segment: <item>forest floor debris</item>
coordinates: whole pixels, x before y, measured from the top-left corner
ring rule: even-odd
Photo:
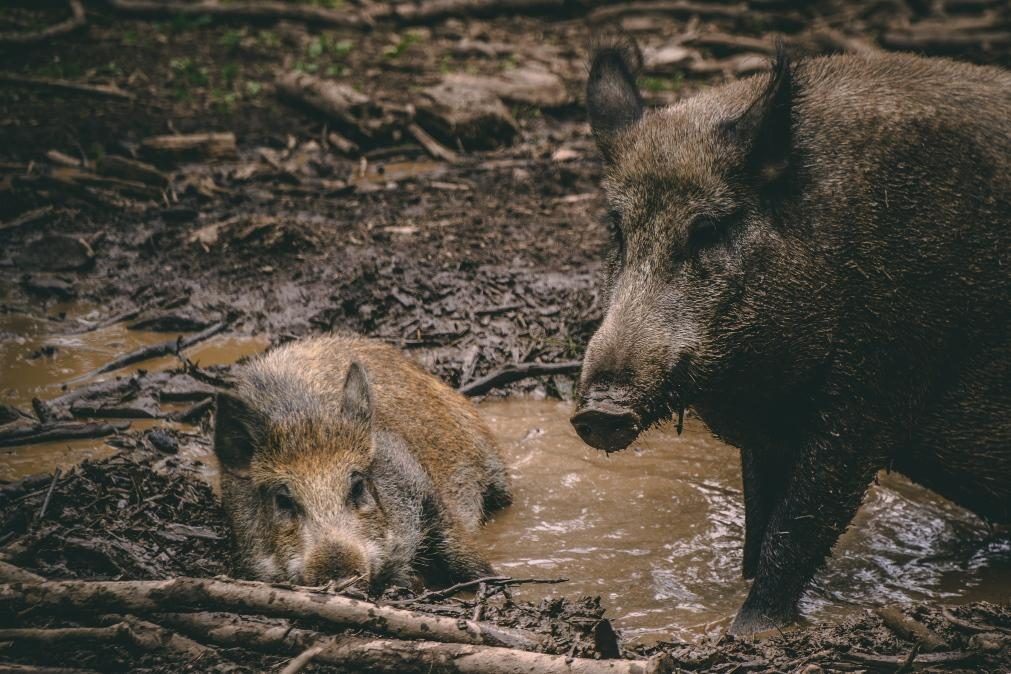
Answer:
[[[0,444],[99,436],[122,451],[114,457],[0,486],[0,570],[6,580],[158,581],[184,576],[208,579],[228,574],[227,527],[191,449],[207,450],[211,396],[230,384],[229,367],[191,361],[181,349],[221,336],[264,335],[272,345],[327,330],[354,330],[392,342],[469,395],[515,391],[568,398],[584,345],[602,316],[596,281],[607,236],[596,154],[579,102],[588,48],[598,30],[619,28],[636,36],[645,53],[644,97],[656,106],[766,67],[777,36],[797,55],[907,49],[1011,66],[1011,19],[1004,4],[990,0],[922,2],[540,2],[528,0],[429,0],[407,3],[348,3],[342,8],[283,2],[174,3],[161,0],[74,1],[34,7],[25,2],[0,11],[0,130],[0,326],[43,320],[55,334],[75,335],[126,322],[133,331],[165,331],[154,347],[116,354],[56,396],[0,406]],[[392,592],[378,602],[456,621],[482,622],[538,635],[547,665],[665,666],[691,671],[997,671],[1011,668],[1009,609],[997,604],[895,607],[751,641],[722,637],[625,649],[597,598],[553,599],[534,605],[513,600],[504,585],[488,581],[471,595]],[[309,618],[168,609],[140,617],[110,606],[107,613],[34,611],[3,619],[0,636],[0,660],[45,668],[63,663],[106,671],[263,671],[303,655],[302,672],[385,666],[399,653],[420,668],[492,671],[503,655],[459,651],[487,645],[425,642],[405,648],[381,634],[346,633]],[[156,356],[168,356],[173,364],[144,372]]]

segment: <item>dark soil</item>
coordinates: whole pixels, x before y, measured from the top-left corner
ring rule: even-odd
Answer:
[[[601,172],[579,102],[588,44],[601,27],[632,32],[648,53],[644,93],[651,104],[663,104],[750,71],[742,56],[768,56],[772,33],[782,33],[797,54],[834,52],[855,41],[858,48],[895,47],[940,32],[942,38],[916,43],[925,52],[1011,67],[1011,23],[1005,3],[986,1],[842,3],[761,0],[734,6],[739,12],[632,11],[606,20],[586,2],[528,16],[452,17],[413,27],[381,21],[370,30],[326,29],[295,22],[243,23],[177,15],[151,19],[128,18],[92,1],[85,30],[32,46],[0,46],[3,74],[115,86],[133,100],[0,82],[0,314],[46,316],[67,299],[101,308],[108,321],[129,320],[146,329],[191,332],[226,321],[226,334],[266,334],[273,344],[333,329],[351,329],[398,344],[454,385],[463,385],[510,363],[577,360],[602,313],[594,283],[607,237],[597,185]],[[0,554],[9,561],[52,578],[156,578],[227,573],[226,531],[212,493],[185,458],[171,454],[182,443],[208,443],[206,405],[186,416],[193,432],[121,433],[110,439],[124,450],[110,460],[82,465],[58,478],[43,516],[39,517],[52,477],[32,478],[0,490]],[[273,85],[277,71],[297,70],[347,83],[400,115],[451,72],[493,79],[534,67],[557,75],[562,90],[507,97],[506,104],[520,131],[515,143],[476,153],[443,139],[461,157],[455,162],[435,160],[400,125],[367,139],[333,119],[278,98]],[[908,656],[914,645],[869,615],[834,625],[810,627],[765,640],[663,645],[681,669],[710,672],[896,669],[858,654]],[[148,415],[163,401],[200,403],[215,386],[227,384],[228,369],[181,367],[175,372],[124,379],[27,410],[0,409],[3,426],[74,419],[83,402]],[[591,656],[607,649],[598,629],[603,609],[592,599],[523,606],[501,595],[488,602],[485,618],[550,634],[554,652]],[[957,617],[999,633],[988,640],[947,622],[936,606],[910,607],[908,613],[969,655],[945,670],[1010,671],[1008,608],[976,603],[956,610]],[[105,670],[206,671],[209,663],[186,663],[122,649],[110,654],[82,648],[69,654],[0,650],[0,658],[41,664],[68,663]],[[174,161],[145,153],[142,141],[151,135],[233,131],[238,145],[235,157]],[[66,13],[65,2],[6,3],[0,11],[0,34],[52,24]],[[112,183],[95,179],[108,156],[152,162],[166,178]],[[512,390],[569,396],[571,379],[558,376],[514,384]],[[221,659],[257,672],[278,665],[284,658],[230,650]],[[470,616],[474,599],[449,599],[427,610]],[[32,625],[73,624],[74,616],[26,615],[16,619]],[[664,63],[657,50],[670,44],[692,51],[682,63]],[[359,148],[342,152],[332,130],[353,139]]]

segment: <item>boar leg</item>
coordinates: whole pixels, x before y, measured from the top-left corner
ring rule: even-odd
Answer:
[[[463,582],[494,575],[492,567],[474,547],[467,537],[466,533],[458,531],[457,527],[452,527],[443,532],[441,544],[437,551],[443,562],[451,583]]]
[[[753,450],[741,449],[743,487],[745,507],[745,535],[743,561],[743,576],[747,579],[753,578],[757,570],[762,546],[769,519],[782,497],[784,483],[782,465],[774,458]]]
[[[748,634],[790,623],[796,618],[796,604],[806,586],[858,509],[867,487],[879,466],[856,450],[841,443],[821,440],[808,444],[800,453],[790,473],[783,498],[773,510],[763,542],[752,587],[730,630],[731,634]]]

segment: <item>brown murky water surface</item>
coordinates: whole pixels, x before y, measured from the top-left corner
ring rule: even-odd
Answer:
[[[581,443],[568,423],[571,404],[551,401],[508,400],[483,404],[481,408],[501,443],[512,473],[516,503],[489,523],[481,537],[498,572],[518,577],[569,577],[569,582],[559,585],[522,587],[516,592],[525,597],[600,594],[611,618],[626,636],[647,640],[677,637],[689,639],[728,622],[746,595],[747,585],[740,576],[744,520],[738,452],[713,438],[698,420],[688,417],[682,437],[672,427],[649,431],[629,449],[609,457]],[[841,538],[832,558],[802,601],[801,611],[810,619],[837,618],[876,604],[928,599],[950,602],[1005,599],[1011,595],[1011,541],[1006,531],[994,532],[969,513],[894,474],[881,477],[879,485],[871,489],[853,527]]]
[[[179,365],[175,356],[146,360],[131,367],[91,377],[90,373],[128,352],[175,339],[178,333],[140,331],[130,330],[122,323],[95,328],[101,316],[80,305],[57,305],[50,307],[48,318],[16,313],[0,314],[0,401],[24,410],[31,409],[31,398],[50,399],[62,394],[66,388],[131,374],[139,369],[153,371]],[[0,479],[9,480],[35,473],[50,471],[57,467],[66,468],[87,458],[99,458],[112,454],[116,450],[100,440],[65,441],[0,449]],[[265,338],[219,335],[184,350],[185,357],[203,365],[231,363],[264,350],[269,342]],[[156,420],[132,420],[131,429],[142,429],[167,422]],[[162,405],[164,413],[175,411],[180,406]]]
[[[513,399],[483,403],[481,409],[501,443],[513,478],[515,505],[496,515],[479,536],[498,572],[518,577],[567,577],[567,584],[521,587],[515,593],[531,600],[543,596],[601,595],[616,626],[635,639],[692,638],[726,624],[746,594],[747,584],[739,578],[744,519],[737,451],[712,438],[701,423],[690,417],[680,438],[672,428],[652,430],[627,450],[609,457],[582,444],[568,423],[572,405],[555,401]],[[1006,531],[994,532],[971,515],[899,477],[884,475],[879,486],[872,488],[854,526],[841,540],[833,557],[803,601],[802,611],[811,619],[839,617],[873,604],[929,599],[957,602],[1011,596],[1011,543]],[[78,379],[130,350],[175,338],[173,334],[129,331],[122,324],[93,329],[92,315],[74,306],[74,318],[58,318],[59,306],[47,320],[14,314],[0,315],[0,392],[3,402],[27,409],[33,397],[54,398],[66,382]],[[0,449],[0,479],[12,479],[113,452],[99,439]],[[187,349],[186,356],[203,364],[228,363],[263,350],[268,342],[261,338],[222,336]],[[176,364],[174,357],[137,364],[150,371]],[[143,428],[163,421],[134,421],[132,428]],[[133,371],[123,370],[102,376],[111,377]]]

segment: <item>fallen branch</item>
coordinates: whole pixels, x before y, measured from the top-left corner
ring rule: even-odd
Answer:
[[[0,585],[0,608],[12,613],[31,607],[90,612],[121,612],[146,614],[180,611],[225,610],[274,616],[322,619],[335,624],[378,632],[405,639],[427,639],[455,643],[503,646],[531,651],[540,647],[540,639],[532,633],[473,621],[459,620],[377,605],[340,596],[299,589],[287,589],[260,582],[188,578],[183,577],[164,581],[60,581],[21,585]]]
[[[966,662],[976,657],[976,653],[965,651],[954,651],[923,654],[915,656],[910,664],[916,666],[940,665]],[[906,664],[908,656],[894,656],[873,654],[855,650],[851,650],[840,656],[870,666],[898,668]]]
[[[350,130],[357,139],[372,139],[384,126],[382,118],[385,114],[375,106],[369,98],[346,84],[313,76],[307,73],[295,71],[278,74],[275,83],[277,91],[281,96],[322,113],[335,122],[345,131]]]
[[[13,642],[14,647],[29,646],[36,648],[58,648],[70,642],[78,643],[97,644],[124,643],[148,651],[165,650],[185,656],[189,661],[209,655],[217,656],[215,651],[186,637],[180,636],[159,625],[129,617],[124,618],[120,617],[120,622],[104,627],[38,628],[22,628],[0,629],[0,642],[6,641]]]
[[[175,340],[171,340],[139,349],[113,360],[95,371],[80,376],[71,381],[80,381],[96,375],[111,372],[136,363],[156,358],[172,355],[214,336],[221,332],[227,327],[227,323],[220,322],[198,333],[185,338],[181,336]]]
[[[47,442],[98,438],[115,434],[128,428],[130,423],[115,424],[77,423],[60,423],[56,424],[44,424],[0,432],[0,447],[8,447]]]
[[[558,672],[569,674],[658,674],[674,671],[669,660],[664,656],[643,660],[597,660],[527,652],[508,648],[420,641],[404,641],[350,637],[333,637],[309,630],[293,627],[282,621],[269,621],[231,614],[209,613],[163,614],[156,619],[180,631],[221,647],[240,647],[272,653],[298,655],[317,646],[312,662],[338,666],[344,671],[402,672],[406,671],[481,674],[552,674]]]
[[[45,89],[75,93],[93,96],[126,100],[134,100],[134,95],[121,89],[114,85],[97,85],[87,84],[60,79],[24,77],[10,73],[0,73],[0,83],[10,84]]]
[[[948,644],[938,635],[923,624],[907,616],[898,607],[890,606],[877,609],[876,612],[886,626],[902,638],[912,641],[921,643],[926,651],[938,651],[949,648]]]
[[[582,369],[582,361],[567,361],[556,363],[528,363],[509,365],[504,367],[477,380],[462,386],[457,390],[465,396],[474,396],[481,395],[495,388],[528,378],[538,376],[562,374],[576,374]]]
[[[486,17],[502,14],[513,14],[525,12],[539,12],[562,9],[568,4],[565,0],[428,0],[423,2],[409,3],[382,3],[368,13],[370,20],[392,20],[404,24],[417,24],[433,22],[449,18],[467,18]]]
[[[82,28],[86,25],[86,15],[84,7],[80,0],[69,0],[71,16],[67,19],[43,29],[36,31],[19,33],[15,32],[6,32],[0,33],[0,45],[26,45],[46,41],[53,38],[73,32]]]
[[[1000,31],[982,32],[964,32],[928,30],[919,31],[915,30],[905,31],[894,31],[886,33],[881,37],[881,43],[892,49],[941,53],[959,52],[968,48],[992,49],[1011,45],[1011,32]]]
[[[144,17],[205,16],[217,19],[222,19],[277,22],[282,20],[299,21],[315,25],[356,28],[364,28],[370,25],[369,20],[363,16],[345,11],[337,11],[307,4],[265,1],[237,1],[224,3],[213,0],[205,0],[189,3],[182,3],[171,0],[106,0],[111,7],[121,12]]]
[[[941,610],[942,617],[951,624],[967,632],[976,633],[994,632],[1007,634],[1011,634],[1011,630],[1003,627],[986,624],[980,624],[962,619],[954,615],[948,607],[943,607]]]
[[[31,210],[6,223],[0,223],[0,233],[16,230],[29,225],[45,222],[51,219],[55,214],[55,207],[49,205]]]
[[[458,593],[484,585],[491,585],[503,587],[527,584],[557,584],[567,582],[568,578],[546,579],[531,578],[527,579],[516,579],[506,576],[491,576],[455,584],[444,589],[428,591],[416,597],[407,599],[386,602],[385,605],[402,605],[426,601],[432,599],[445,599]]]
[[[750,14],[758,15],[745,4],[729,4],[697,2],[676,0],[660,0],[639,2],[618,3],[614,5],[597,8],[590,13],[588,18],[591,23],[597,23],[614,20],[629,14],[659,13],[689,16],[731,18],[739,18]]]

